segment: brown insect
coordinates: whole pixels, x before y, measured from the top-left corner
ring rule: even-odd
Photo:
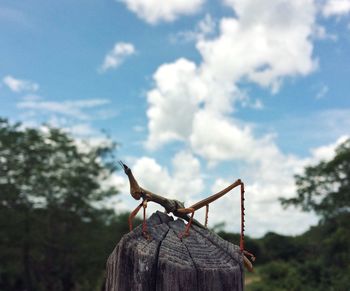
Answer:
[[[154,202],[164,207],[167,213],[171,213],[176,216],[185,220],[188,222],[184,232],[179,234],[180,239],[189,235],[190,228],[192,224],[196,225],[202,228],[207,228],[209,204],[223,196],[236,187],[240,187],[241,199],[241,222],[240,245],[240,249],[242,253],[245,265],[249,271],[253,271],[253,266],[250,260],[245,255],[251,256],[250,257],[253,262],[256,257],[244,249],[244,199],[244,183],[239,179],[221,191],[207,198],[202,200],[187,208],[186,208],[182,202],[172,199],[168,199],[162,196],[153,193],[139,186],[130,168],[120,161],[120,163],[123,168],[125,173],[128,177],[130,185],[130,193],[134,199],[138,200],[142,199],[142,201],[130,215],[128,220],[130,232],[133,227],[132,222],[134,218],[143,206],[143,217],[142,232],[145,238],[150,239],[147,229],[146,218],[146,210],[148,202]],[[193,218],[195,211],[205,206],[206,207],[205,220],[205,225],[203,225]]]

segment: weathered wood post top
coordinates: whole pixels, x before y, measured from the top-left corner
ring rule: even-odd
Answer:
[[[146,239],[142,232],[142,226],[139,226],[122,238],[108,259],[107,266],[106,291],[127,291],[131,290],[144,291],[198,291],[217,291],[244,290],[244,280],[243,255],[239,247],[224,240],[214,233],[207,229],[192,225],[190,235],[179,239],[179,233],[183,232],[186,226],[180,218],[176,220],[164,213],[156,212],[147,220],[147,227],[150,238]]]

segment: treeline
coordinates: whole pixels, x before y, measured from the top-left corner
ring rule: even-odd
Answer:
[[[23,214],[19,211],[7,210],[2,209],[0,213],[0,290],[5,291],[44,290],[102,290],[104,279],[105,263],[112,250],[123,234],[128,233],[127,220],[128,214],[115,215],[98,211],[90,215],[89,220],[83,219],[61,209],[39,210],[34,210],[27,214]],[[50,215],[55,222],[49,220]]]
[[[273,233],[267,233],[263,238],[255,240],[246,238],[247,248],[257,255],[256,273],[248,278],[247,290],[255,291],[294,290],[350,290],[350,138],[336,148],[334,157],[328,161],[321,161],[318,165],[306,167],[303,174],[295,176],[297,191],[296,196],[290,199],[281,199],[281,204],[287,207],[292,206],[298,207],[305,211],[312,211],[319,215],[320,219],[319,223],[303,234],[296,237],[284,236]],[[222,238],[238,242],[238,238],[231,234],[221,233]]]
[[[251,239],[246,236],[246,248],[250,250],[258,257],[254,264],[255,270],[253,274],[246,273],[247,281],[246,291],[253,291],[314,290],[350,290],[350,213],[345,213],[323,222],[301,235],[297,236],[285,236],[270,232],[260,239]],[[235,243],[240,240],[238,235],[222,232],[218,234],[225,239]]]
[[[114,144],[109,143],[104,145],[94,146],[86,144],[79,144],[67,134],[57,129],[45,127],[38,129],[23,128],[20,124],[11,124],[6,120],[0,118],[0,291],[34,291],[48,290],[52,291],[89,290],[101,290],[103,284],[106,259],[124,233],[128,231],[127,214],[116,215],[113,211],[98,206],[107,198],[117,194],[117,190],[105,183],[115,169],[114,156]]]
[[[128,231],[127,220],[128,214],[116,215],[114,211],[100,206],[111,197],[119,193],[107,181],[116,168],[114,153],[115,144],[110,143],[93,146],[79,142],[60,130],[47,127],[40,129],[25,128],[18,124],[12,124],[4,119],[0,119],[0,290],[5,291],[70,291],[99,290],[103,288],[105,264],[108,256],[121,237]],[[350,139],[339,146],[333,159],[305,169],[303,174],[295,177],[298,190],[296,197],[281,201],[283,205],[300,207],[306,211],[315,211],[320,217],[320,223],[302,235],[294,237],[284,236],[274,233],[267,233],[262,239],[246,239],[246,248],[256,255],[255,273],[247,276],[247,290],[260,291],[273,290],[350,290]],[[223,238],[235,243],[239,242],[239,235],[219,232]]]

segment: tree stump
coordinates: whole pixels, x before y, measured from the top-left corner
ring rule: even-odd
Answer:
[[[166,290],[197,291],[243,290],[244,286],[243,280],[244,274],[242,255],[238,246],[232,244],[222,239],[214,233],[206,229],[195,226],[191,227],[189,236],[180,240],[178,234],[186,229],[184,223],[180,218],[174,221],[172,217],[157,211],[147,221],[148,231],[151,237],[150,241],[143,237],[141,225],[122,238],[108,259],[107,264],[106,291],[123,291],[130,290],[145,291]]]

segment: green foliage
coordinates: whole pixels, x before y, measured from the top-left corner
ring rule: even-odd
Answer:
[[[269,232],[262,238],[260,242],[264,251],[261,259],[264,262],[278,260],[287,261],[298,256],[299,249],[296,242],[294,238],[277,234],[272,232]]]
[[[350,211],[350,139],[348,139],[336,149],[335,157],[329,161],[321,161],[318,165],[306,167],[303,175],[296,175],[296,184],[298,188],[297,197],[289,199],[281,199],[283,205],[287,206],[292,205],[299,206],[305,211],[314,211],[322,217],[326,219],[330,217],[336,216],[342,213]]]
[[[128,231],[126,215],[116,216],[113,211],[96,207],[97,203],[117,193],[113,187],[101,186],[115,169],[113,161],[114,144],[109,144],[92,147],[87,145],[79,146],[68,134],[53,128],[36,129],[24,128],[19,124],[12,125],[6,120],[0,119],[0,290],[68,290],[98,290],[103,282],[104,266],[108,255],[122,235]]]
[[[303,235],[294,238],[281,236],[276,234],[268,234],[258,241],[261,247],[264,265],[259,270],[260,280],[249,285],[249,290],[350,290],[350,211],[350,140],[347,140],[336,149],[335,157],[329,161],[323,161],[315,166],[306,167],[303,175],[296,175],[296,182],[298,189],[296,197],[289,199],[282,199],[282,204],[286,206],[293,205],[301,207],[305,211],[314,211],[322,217],[319,225],[313,227]]]
[[[104,277],[104,267],[107,257],[124,233],[128,232],[127,220],[128,214],[115,215],[113,211],[96,206],[101,201],[118,192],[112,187],[101,186],[115,169],[113,154],[114,144],[92,147],[87,145],[78,147],[76,143],[70,136],[59,130],[51,128],[43,130],[24,128],[19,124],[12,124],[0,118],[0,290],[8,291],[37,290],[67,291],[82,290],[100,290]],[[258,259],[255,263],[256,273],[251,276],[247,290],[350,290],[350,157],[350,139],[337,148],[335,157],[330,161],[324,161],[315,166],[307,167],[303,175],[295,176],[298,189],[296,198],[281,201],[285,206],[292,205],[299,206],[304,210],[317,212],[322,218],[319,224],[302,235],[295,237],[284,236],[271,232],[259,239],[245,238],[245,248],[255,254]],[[233,234],[222,231],[222,226],[218,224],[219,235],[235,244],[239,243],[239,234]]]
[[[0,149],[1,165],[0,170],[1,178],[0,185],[2,194],[1,199],[2,206],[10,208],[19,207],[30,209],[37,207],[62,207],[73,212],[80,211],[89,211],[92,202],[98,201],[117,192],[114,188],[101,189],[100,182],[109,177],[114,168],[108,159],[113,153],[113,145],[109,145],[93,147],[85,147],[86,151],[79,150],[74,140],[66,134],[58,129],[48,128],[44,131],[33,129],[21,129],[19,124],[11,125],[5,120],[0,120]]]
[[[277,244],[269,244],[269,240],[265,237],[256,241],[261,245],[262,254],[266,253],[275,254],[268,258],[265,257],[262,265],[259,256],[256,264],[260,280],[252,282],[247,289],[256,291],[267,290],[350,290],[350,269],[349,265],[350,257],[350,235],[348,230],[350,229],[350,214],[343,214],[326,222],[322,222],[304,234],[295,238],[291,237],[283,237],[287,240],[289,240],[289,244],[297,246],[297,253],[293,256],[289,256],[290,253],[288,249],[280,248],[278,252],[271,251]],[[281,256],[284,260],[280,260]]]

